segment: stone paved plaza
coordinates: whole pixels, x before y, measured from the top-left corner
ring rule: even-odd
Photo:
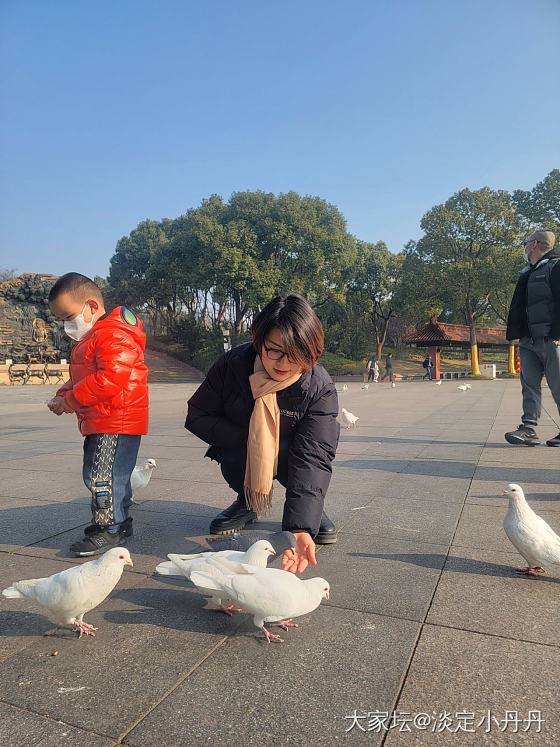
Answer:
[[[385,744],[390,745],[560,745],[559,695],[559,567],[543,578],[518,577],[513,569],[523,563],[501,529],[507,503],[500,491],[509,482],[520,482],[535,510],[560,532],[560,449],[511,447],[502,434],[518,424],[520,413],[519,381],[475,381],[470,392],[457,391],[457,382],[382,384],[365,389],[351,383],[339,402],[361,417],[355,430],[343,431],[326,510],[341,528],[339,544],[318,549],[318,565],[303,576],[323,575],[331,584],[331,598],[284,635],[285,644],[266,644],[245,614],[232,617],[203,609],[205,600],[186,580],[154,576],[155,565],[170,552],[190,552],[203,543],[210,518],[232,500],[215,463],[203,459],[205,445],[183,429],[185,403],[195,383],[152,384],[151,432],[142,442],[141,457],[154,457],[159,465],[133,511],[135,536],[128,543],[134,561],[108,599],[85,619],[100,628],[95,638],[82,639],[53,625],[34,603],[0,597],[0,746],[102,747],[122,743],[136,746]],[[0,590],[15,580],[49,575],[73,564],[67,549],[90,519],[89,498],[81,479],[81,441],[73,416],[54,417],[44,406],[54,387],[0,387]],[[559,419],[547,388],[539,433],[544,439],[559,432]],[[271,515],[260,527],[278,529],[282,499],[279,492]],[[379,728],[374,712],[392,713],[393,729]],[[536,723],[538,710],[544,720],[539,734]]]

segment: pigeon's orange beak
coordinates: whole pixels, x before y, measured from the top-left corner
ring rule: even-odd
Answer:
[[[272,555],[276,555],[276,553],[273,549],[269,549],[268,552]]]
[[[129,565],[129,566],[133,567],[133,562],[128,560],[125,563],[125,565]]]
[[[508,491],[504,490],[503,490],[501,494],[503,495],[508,494]]]
[[[326,600],[329,600],[329,591],[327,591],[326,593],[325,591],[325,596]]]

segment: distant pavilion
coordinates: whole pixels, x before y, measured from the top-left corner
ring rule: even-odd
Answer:
[[[427,348],[427,354],[431,355],[434,366],[432,370],[433,379],[440,380],[440,354],[441,348],[458,351],[470,351],[470,329],[468,325],[451,324],[440,322],[434,315],[427,324],[417,326],[416,329],[404,335],[403,343],[421,348]],[[482,353],[483,349],[490,350],[507,351],[509,343],[505,336],[505,329],[485,327],[476,329],[478,352],[478,362],[482,363]]]

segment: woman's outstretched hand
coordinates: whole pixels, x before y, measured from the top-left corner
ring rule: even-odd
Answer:
[[[309,533],[305,532],[294,532],[296,539],[296,545],[294,550],[289,549],[284,551],[282,559],[282,566],[284,570],[294,573],[302,573],[309,564],[316,565],[317,563],[315,556],[315,544]]]

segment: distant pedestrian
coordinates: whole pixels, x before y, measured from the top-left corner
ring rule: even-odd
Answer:
[[[379,379],[379,362],[377,358],[374,359],[373,374],[373,379],[374,383],[378,383]]]
[[[423,368],[425,369],[425,373],[422,377],[424,381],[427,377],[428,382],[432,380],[432,373],[433,363],[431,354],[428,354],[424,360],[422,364]]]
[[[385,373],[380,381],[384,381],[387,377],[392,384],[393,380],[392,353],[388,353],[385,359],[385,369],[386,367]]]
[[[377,378],[379,373],[379,368],[378,363],[376,359],[372,357],[367,364],[367,368],[368,376],[367,380],[368,382],[372,381],[376,382],[375,373],[377,369]]]

